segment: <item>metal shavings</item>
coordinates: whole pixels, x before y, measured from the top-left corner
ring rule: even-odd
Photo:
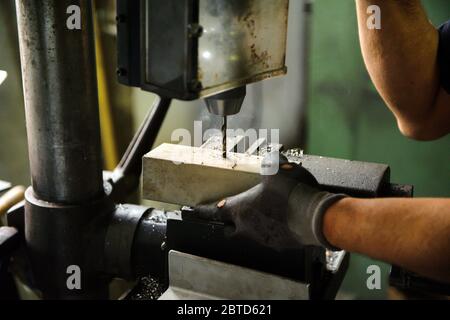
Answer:
[[[338,271],[342,261],[345,256],[345,251],[336,251],[326,250],[326,256],[325,254],[326,260],[326,269],[334,273]]]
[[[304,150],[303,150],[299,148],[293,148],[295,149],[290,149],[286,151],[286,156],[298,157],[300,158],[304,156]]]
[[[139,280],[138,284],[136,287],[132,292],[126,299],[133,300],[156,300],[163,294],[164,290],[164,286],[157,280],[153,278],[149,277],[144,277]]]
[[[155,222],[156,223],[162,223],[167,222],[167,217],[166,213],[162,211],[154,210],[152,213],[152,214],[148,219]]]

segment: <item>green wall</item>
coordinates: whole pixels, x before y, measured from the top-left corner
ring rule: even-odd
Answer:
[[[391,165],[392,181],[415,185],[415,196],[450,196],[450,136],[433,142],[416,142],[403,137],[398,130],[394,119],[375,90],[365,69],[359,46],[354,0],[315,0],[311,41],[310,74],[310,91],[308,131],[308,153],[357,160],[385,163]],[[353,254],[350,271],[344,282],[343,291],[359,298],[385,298],[389,266]],[[433,24],[438,25],[450,18],[450,13],[448,0],[423,0]],[[366,287],[366,267],[371,264],[379,264],[382,268],[385,282],[381,291],[369,291]]]

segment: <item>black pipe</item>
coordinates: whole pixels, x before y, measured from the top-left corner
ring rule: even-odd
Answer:
[[[34,193],[39,199],[51,202],[70,204],[75,204],[99,198],[103,195],[102,166],[96,74],[91,1],[85,0],[38,0],[28,1],[16,0],[26,115],[30,168]],[[69,6],[76,6],[81,9],[81,30],[70,30],[67,25],[67,21],[71,15],[67,13]]]
[[[163,211],[142,206],[127,204],[117,205],[109,223],[106,235],[105,247],[104,270],[106,274],[128,280],[134,280],[144,276],[149,276],[163,280],[166,274],[166,262],[167,252],[165,244],[166,236],[167,214]]]
[[[114,207],[103,188],[102,167],[94,44],[91,0],[16,0],[26,115],[32,187],[26,191],[25,218],[25,241],[35,285],[41,292],[43,298],[56,299],[104,299],[108,297],[108,277],[102,276],[106,227]],[[81,20],[81,29],[70,30],[67,21],[72,16],[77,19],[78,12]]]

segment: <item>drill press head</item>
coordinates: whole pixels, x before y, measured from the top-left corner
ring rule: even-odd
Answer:
[[[230,115],[238,112],[245,94],[245,86],[269,78],[284,75],[287,71],[285,64],[288,9],[289,0],[207,0],[191,1],[169,0],[144,0],[141,7],[138,1],[118,0],[118,17],[124,16],[128,18],[118,24],[118,74],[120,83],[141,88],[155,93],[163,97],[184,100],[207,98],[206,103],[212,113],[220,115]],[[171,17],[169,24],[167,16]]]

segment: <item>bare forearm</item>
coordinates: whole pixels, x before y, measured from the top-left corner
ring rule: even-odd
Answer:
[[[429,22],[420,0],[356,0],[361,48],[366,65],[372,79],[377,89],[397,119],[400,130],[406,135],[418,139],[428,140],[433,139],[448,133],[450,126],[448,119],[450,112],[448,106],[450,99],[443,91],[440,86],[437,60],[438,42],[438,33],[434,26]],[[367,25],[368,14],[366,9],[371,5],[378,5],[381,10],[381,30],[369,29]]]
[[[438,280],[450,282],[450,199],[365,199],[345,198],[328,209],[324,219],[324,234],[328,241],[335,246],[351,252],[356,252],[403,267],[409,270]]]

